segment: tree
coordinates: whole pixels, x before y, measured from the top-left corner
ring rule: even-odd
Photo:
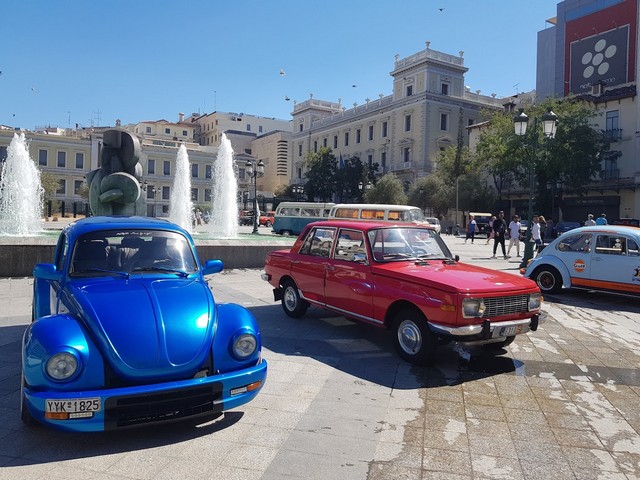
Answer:
[[[317,153],[308,152],[305,162],[307,169],[305,175],[306,181],[305,185],[306,195],[308,199],[318,199],[324,202],[330,201],[336,191],[335,175],[336,169],[336,159],[331,150],[327,148],[321,147]]]
[[[380,178],[375,186],[364,193],[365,203],[407,205],[407,196],[404,192],[404,187],[402,182],[396,175],[389,173]]]
[[[359,157],[355,156],[343,160],[344,166],[336,170],[336,190],[341,202],[358,200],[356,201],[362,201],[367,186],[375,184],[375,175],[379,167],[377,163],[372,164],[371,168],[362,162]]]

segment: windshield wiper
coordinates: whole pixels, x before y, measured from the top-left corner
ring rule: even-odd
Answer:
[[[178,269],[171,268],[167,267],[157,266],[148,266],[146,267],[136,267],[132,269],[132,272],[145,271],[159,271],[167,273],[173,273],[178,275],[183,278],[188,276],[189,274],[188,272]]]
[[[109,269],[100,268],[94,267],[96,268],[88,268],[81,270],[72,272],[73,277],[78,274],[92,273],[96,272],[114,274],[128,278],[130,274],[128,272]]]

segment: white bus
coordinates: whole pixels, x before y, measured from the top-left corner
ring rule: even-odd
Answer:
[[[403,222],[410,222],[423,224],[427,223],[419,207],[403,205],[375,204],[337,204],[330,208],[329,219],[361,220],[376,221]]]
[[[286,235],[299,235],[307,224],[316,221],[325,220],[328,218],[329,212],[334,203],[293,202],[282,202],[276,207],[273,223],[273,232],[277,234]]]

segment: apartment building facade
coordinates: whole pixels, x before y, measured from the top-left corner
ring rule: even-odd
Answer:
[[[381,93],[377,99],[366,99],[364,104],[346,108],[341,103],[310,98],[294,105],[291,159],[292,183],[303,183],[306,153],[317,152],[320,147],[330,147],[337,158],[359,157],[362,162],[370,165],[377,162],[380,174],[393,172],[409,187],[418,178],[426,176],[435,169],[438,152],[448,146],[457,144],[460,128],[466,133],[465,127],[478,122],[483,108],[502,108],[502,101],[494,95],[484,95],[465,86],[464,52],[454,55],[431,49],[426,41],[426,49],[404,58],[396,57],[391,74],[393,94],[385,96]]]

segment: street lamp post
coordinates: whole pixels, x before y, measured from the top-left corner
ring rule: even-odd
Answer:
[[[525,268],[530,260],[533,258],[533,244],[531,240],[532,235],[533,217],[534,181],[535,173],[535,168],[536,152],[538,141],[538,118],[534,116],[531,150],[531,158],[529,172],[528,220],[527,235],[526,233],[524,255],[519,268]],[[557,117],[550,109],[541,118],[542,122],[544,139],[554,138],[556,133]],[[519,136],[523,136],[527,133],[528,117],[521,108],[519,114],[514,117],[514,122],[515,134]]]
[[[296,196],[296,201],[299,201],[300,196],[304,191],[304,187],[300,185],[297,185],[292,187],[292,191]]]
[[[247,173],[250,179],[253,179],[254,186],[254,190],[253,209],[254,210],[253,229],[252,233],[257,235],[259,224],[258,212],[257,195],[257,178],[264,176],[264,164],[262,160],[259,160],[257,164],[251,161],[247,161],[246,165]]]

